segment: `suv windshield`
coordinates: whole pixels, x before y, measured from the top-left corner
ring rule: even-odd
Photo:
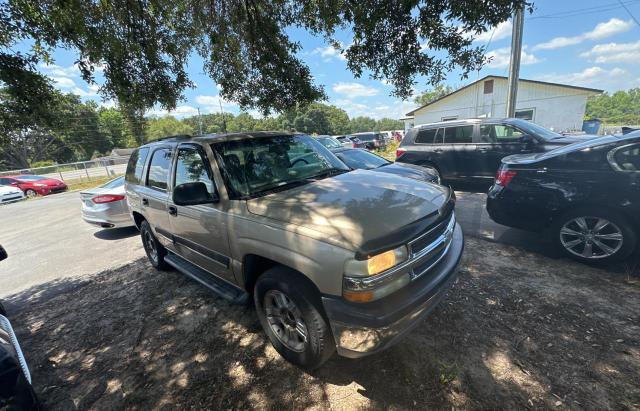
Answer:
[[[530,122],[525,120],[519,120],[512,123],[525,131],[529,134],[541,137],[548,140],[564,137],[560,134],[552,131],[546,128]]]
[[[304,135],[286,135],[227,141],[211,144],[212,148],[215,153],[228,190],[230,198],[235,199],[253,197],[284,189],[296,184],[305,184],[314,179],[323,178],[350,170],[343,163],[321,144],[311,137]]]

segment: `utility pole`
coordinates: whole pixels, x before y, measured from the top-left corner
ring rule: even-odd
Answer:
[[[199,135],[203,135],[202,124],[201,116],[200,112],[200,108],[199,107],[197,108],[198,114],[199,131]]]
[[[513,23],[511,47],[511,52],[509,70],[507,101],[507,108],[506,117],[514,117],[516,108],[519,75],[522,47],[523,28],[524,18],[524,9],[520,7],[514,11],[513,18]]]

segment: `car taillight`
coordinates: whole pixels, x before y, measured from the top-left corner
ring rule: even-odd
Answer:
[[[396,151],[396,158],[398,158],[403,155],[406,151],[405,149],[399,148]]]
[[[504,187],[506,187],[516,175],[517,171],[500,169],[497,173],[496,176],[495,183]]]
[[[123,200],[126,197],[123,195],[98,195],[100,196],[93,197],[92,200],[94,203],[99,204],[114,202]]]

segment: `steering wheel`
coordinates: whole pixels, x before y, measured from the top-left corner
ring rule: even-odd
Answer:
[[[294,160],[291,165],[293,167],[299,162],[305,162],[303,163],[307,165],[310,163],[304,158],[299,158],[295,160]]]

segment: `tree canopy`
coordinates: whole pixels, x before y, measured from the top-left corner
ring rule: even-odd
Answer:
[[[100,90],[104,97],[117,100],[128,118],[140,119],[146,110],[158,104],[166,109],[174,109],[185,89],[194,85],[186,70],[187,59],[195,52],[203,58],[205,71],[221,88],[220,93],[225,99],[239,103],[242,108],[255,108],[265,113],[285,111],[326,98],[323,88],[315,83],[307,66],[299,59],[300,44],[289,36],[287,28],[298,27],[323,38],[330,44],[344,52],[349,70],[358,78],[368,72],[375,79],[388,81],[394,88],[392,94],[401,98],[409,98],[417,76],[425,76],[431,84],[437,84],[455,67],[460,68],[463,77],[481,67],[486,61],[482,47],[474,46],[467,33],[480,33],[508,19],[515,7],[532,7],[526,0],[462,1],[440,0],[421,0],[402,2],[364,0],[348,2],[302,1],[222,0],[206,2],[198,0],[8,0],[0,5],[0,81],[19,104],[35,107],[34,100],[51,90],[38,76],[35,65],[40,62],[50,62],[52,49],[62,47],[78,51],[77,62],[84,80],[93,82],[95,69],[103,70],[105,81]],[[335,37],[338,30],[349,30],[354,34],[350,45],[342,46]],[[34,44],[29,52],[16,52],[13,47],[22,40]],[[20,93],[21,87],[26,85],[35,93]],[[312,111],[307,116],[319,116]]]
[[[414,102],[419,105],[422,106],[432,102],[444,96],[453,92],[454,88],[448,85],[438,84],[433,88],[425,91],[420,94],[414,98]]]
[[[640,88],[632,88],[627,91],[621,90],[612,94],[606,93],[590,98],[587,103],[585,114],[585,119],[600,119],[605,123],[623,125],[640,125]]]

